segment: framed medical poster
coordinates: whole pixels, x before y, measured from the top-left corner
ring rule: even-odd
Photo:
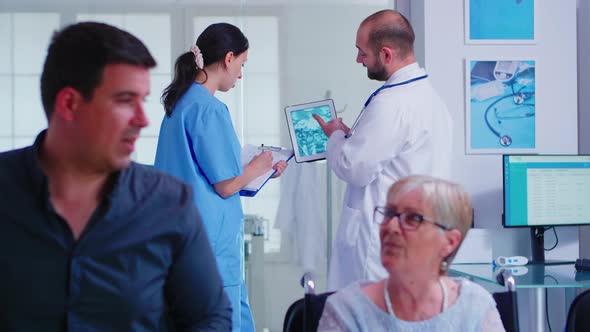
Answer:
[[[468,44],[531,44],[535,43],[535,0],[464,0],[465,6],[465,42]]]
[[[536,80],[535,72],[537,61],[531,58],[525,59],[466,59],[466,153],[475,154],[534,153],[536,146],[536,106],[535,102]]]

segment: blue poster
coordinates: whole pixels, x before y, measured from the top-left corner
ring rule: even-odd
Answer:
[[[467,0],[469,3],[469,39],[478,41],[493,40],[534,40],[534,0]]]
[[[535,149],[535,61],[470,61],[469,104],[469,115],[468,120],[470,139],[469,146],[471,151],[481,149],[500,152],[510,149]]]

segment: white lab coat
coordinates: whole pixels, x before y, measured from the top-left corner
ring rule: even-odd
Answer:
[[[319,194],[324,191],[317,188],[320,181],[319,170],[321,165],[317,163],[299,163],[291,162],[281,177],[281,192],[275,227],[281,230],[281,242],[290,246],[290,261],[295,263],[307,272],[312,272],[317,275],[325,269],[327,248],[326,235],[325,210],[322,206],[323,201]]]
[[[379,226],[373,222],[373,211],[375,206],[385,206],[387,190],[396,180],[411,174],[425,174],[445,178],[450,177],[450,170],[452,135],[452,121],[446,106],[431,85],[430,80],[426,78],[411,83],[383,90],[377,94],[366,108],[352,136],[346,140],[342,131],[336,131],[330,136],[327,147],[327,160],[329,166],[337,176],[347,183],[340,222],[334,242],[327,287],[331,290],[340,289],[356,280],[377,280],[385,278],[387,274],[381,263],[380,254]],[[424,70],[415,63],[398,70],[384,84],[391,84],[401,82],[424,75]]]

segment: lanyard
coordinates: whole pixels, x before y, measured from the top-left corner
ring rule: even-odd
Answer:
[[[372,100],[377,94],[383,90],[394,87],[404,85],[423,79],[427,77],[427,75],[423,75],[423,76],[412,78],[412,79],[397,83],[386,85],[384,85],[380,87],[370,95],[366,102],[365,101],[364,108],[365,108],[369,105]]]
[[[347,138],[351,137],[359,122],[366,108],[370,103],[375,96],[383,90],[399,86],[408,84],[428,77],[428,75],[425,75],[417,77],[401,82],[392,84],[384,85],[380,87],[371,94],[365,103],[363,108],[359,114],[353,125],[350,129],[350,133],[345,136]]]

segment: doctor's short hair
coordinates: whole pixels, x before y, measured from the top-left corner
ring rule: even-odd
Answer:
[[[387,9],[376,12],[364,19],[360,26],[368,26],[370,30],[369,33],[369,44],[376,55],[382,47],[386,46],[395,49],[402,60],[408,56],[413,55],[414,49],[415,33],[409,21],[400,13],[394,10]]]
[[[136,37],[128,32],[103,23],[91,22],[82,22],[67,26],[54,34],[48,49],[41,77],[41,92],[43,104],[47,118],[51,117],[58,92],[65,87],[70,87],[76,90],[87,100],[91,99],[95,88],[100,85],[104,68],[110,64],[126,64],[139,66],[147,68],[152,68],[156,66],[156,62],[144,44]]]
[[[395,197],[415,190],[419,190],[425,203],[434,211],[434,221],[450,228],[459,230],[464,240],[467,231],[472,227],[472,205],[471,200],[468,194],[461,185],[446,180],[424,175],[413,175],[401,179],[394,183],[389,189],[387,199],[394,199]]]

